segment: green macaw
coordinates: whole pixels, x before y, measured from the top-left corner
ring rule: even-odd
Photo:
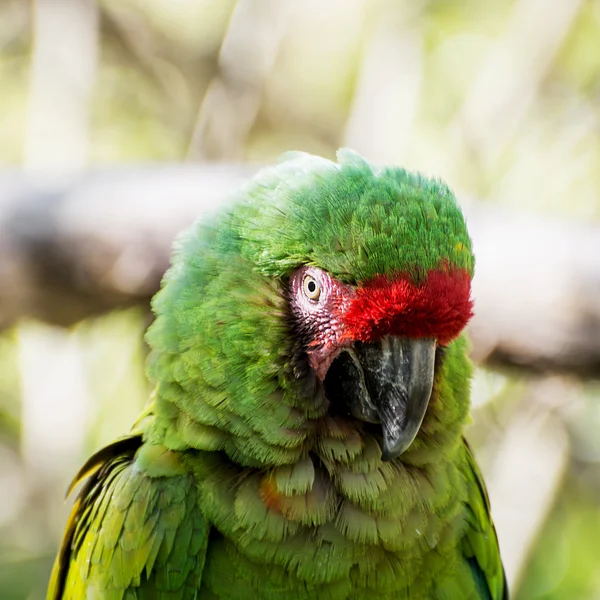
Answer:
[[[157,318],[148,331],[150,377],[156,384],[150,403],[130,433],[91,456],[72,484],[86,480],[72,510],[50,581],[48,599],[158,599],[305,600],[378,599],[498,600],[509,597],[484,482],[462,433],[468,416],[471,369],[463,330],[472,313],[470,290],[474,261],[465,221],[447,185],[395,167],[376,168],[350,150],[341,150],[336,163],[300,153],[260,173],[234,197],[232,205],[207,222],[195,224],[181,239],[162,287],[152,303]]]

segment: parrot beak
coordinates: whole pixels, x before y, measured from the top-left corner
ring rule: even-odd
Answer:
[[[334,403],[342,403],[353,416],[363,421],[381,424],[383,436],[383,461],[391,460],[402,454],[412,443],[419,430],[429,403],[433,386],[436,343],[434,339],[414,339],[392,336],[386,336],[377,342],[363,344],[358,342],[352,347],[344,349],[331,365],[325,381],[327,394]]]

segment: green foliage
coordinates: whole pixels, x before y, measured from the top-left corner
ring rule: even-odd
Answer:
[[[552,512],[548,520],[548,524],[537,541],[532,560],[515,600],[560,600],[564,598],[575,600],[586,600],[596,597],[600,577],[597,556],[593,550],[597,547],[600,531],[600,511],[598,507],[598,488],[590,485],[590,480],[597,479],[597,473],[591,475],[580,468],[576,468],[574,473],[569,476]]]

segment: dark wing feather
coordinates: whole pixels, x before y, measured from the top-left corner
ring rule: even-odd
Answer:
[[[471,569],[482,600],[508,600],[509,594],[503,565],[501,559],[497,536],[491,516],[490,503],[484,482],[469,446],[465,439],[464,443],[465,461],[465,477],[468,484],[467,519],[467,528],[462,541],[461,548],[464,556]]]
[[[196,483],[178,454],[157,446],[143,445],[141,436],[134,435],[117,441],[102,449],[87,461],[70,486],[70,490],[84,478],[88,477],[73,507],[53,570],[48,591],[48,600],[99,598],[110,600],[135,599],[193,599],[199,589],[208,540],[209,527],[199,511]]]

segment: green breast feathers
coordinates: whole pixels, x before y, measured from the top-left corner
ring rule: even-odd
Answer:
[[[376,168],[351,151],[341,150],[336,163],[301,153],[261,172],[233,197],[227,208],[211,220],[196,224],[179,239],[171,267],[152,305],[157,318],[146,335],[151,351],[147,373],[156,386],[150,402],[129,435],[98,451],[83,467],[73,483],[84,482],[71,514],[49,586],[48,599],[348,600],[352,599],[497,600],[509,598],[484,483],[462,433],[469,411],[470,367],[463,330],[472,314],[470,290],[474,261],[464,219],[451,191],[441,182],[394,167]]]

